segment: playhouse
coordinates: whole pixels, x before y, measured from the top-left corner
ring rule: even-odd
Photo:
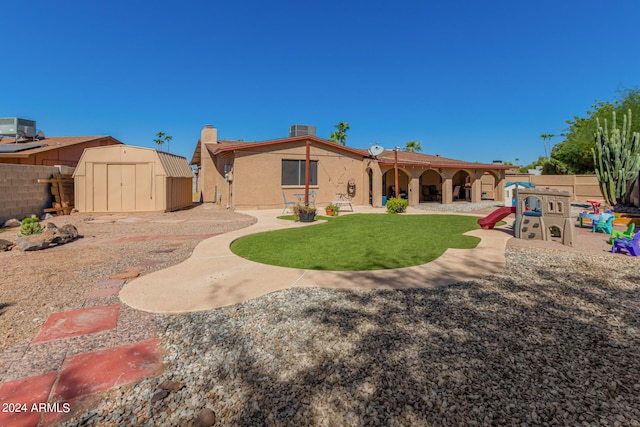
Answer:
[[[546,190],[531,188],[516,188],[516,219],[514,225],[514,235],[518,238],[530,240],[556,240],[565,245],[573,246],[575,239],[575,230],[573,222],[570,216],[571,209],[569,192],[554,190]]]
[[[516,189],[521,188],[535,188],[535,183],[523,181],[518,181],[516,182],[506,182],[504,190],[504,206],[516,206]]]

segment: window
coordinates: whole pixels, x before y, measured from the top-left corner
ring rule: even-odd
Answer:
[[[305,185],[305,160],[282,160],[282,185]],[[317,172],[318,161],[310,161],[309,185],[318,185]]]

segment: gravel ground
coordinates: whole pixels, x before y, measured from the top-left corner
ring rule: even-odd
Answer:
[[[49,315],[54,312],[74,310],[86,306],[85,295],[92,289],[94,284],[135,265],[140,266],[142,274],[168,267],[188,258],[197,244],[207,236],[245,227],[255,222],[254,218],[220,209],[213,205],[201,205],[192,209],[170,213],[152,214],[91,216],[80,214],[56,217],[43,223],[52,222],[56,225],[74,224],[83,238],[67,244],[35,252],[8,251],[0,253],[0,264],[2,268],[0,275],[0,357],[4,348],[26,346],[40,329]],[[18,229],[2,229],[0,233],[0,239],[15,241]],[[2,360],[0,360],[0,379],[2,379]]]
[[[415,208],[427,211],[448,212],[473,212],[482,210],[488,208],[495,208],[503,206],[505,205],[502,203],[490,200],[492,201],[485,201],[477,203],[461,202],[456,202],[449,204],[442,204],[438,202],[431,202],[421,203],[415,207]]]
[[[203,407],[214,410],[218,426],[291,425],[349,426],[372,425],[639,425],[640,415],[640,275],[638,260],[627,256],[509,246],[506,251],[507,265],[503,272],[478,281],[462,282],[430,290],[366,291],[297,288],[278,292],[218,310],[180,315],[157,315],[167,369],[157,377],[110,391],[63,425],[133,425],[166,426],[190,425]],[[185,385],[161,398],[161,383],[168,379]]]

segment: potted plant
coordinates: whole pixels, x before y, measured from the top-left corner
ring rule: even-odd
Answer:
[[[337,216],[339,212],[339,208],[337,205],[333,204],[329,204],[329,205],[325,207],[326,214],[329,216]]]
[[[314,222],[316,213],[316,208],[311,208],[313,207],[298,204],[294,208],[294,215],[298,218],[300,222]]]

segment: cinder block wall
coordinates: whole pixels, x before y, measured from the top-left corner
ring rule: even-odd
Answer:
[[[38,179],[50,179],[53,174],[58,172],[58,168],[54,166],[44,166],[9,164],[0,164],[0,226],[7,220],[13,218],[20,220],[33,214],[39,216],[43,214],[43,209],[51,207],[52,199],[50,191],[50,184],[38,183]]]

